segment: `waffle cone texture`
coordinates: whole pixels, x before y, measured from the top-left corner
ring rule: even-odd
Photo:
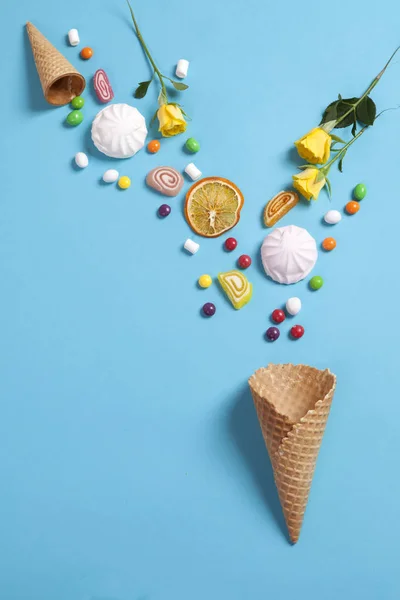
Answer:
[[[28,22],[26,26],[36,66],[39,76],[45,98],[51,105],[63,105],[67,104],[76,96],[81,94],[85,87],[86,83],[84,78],[71,64],[43,35],[34,25]]]
[[[293,543],[298,542],[310,490],[317,458],[329,413],[336,385],[336,376],[328,370],[320,370],[304,365],[280,364],[271,364],[256,371],[249,380],[250,387],[262,432],[272,465],[274,477],[290,538]]]

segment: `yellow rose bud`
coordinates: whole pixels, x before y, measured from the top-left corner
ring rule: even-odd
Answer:
[[[331,136],[323,129],[319,127],[313,129],[308,133],[297,141],[295,143],[299,155],[309,163],[314,164],[323,164],[327,162],[330,156]]]
[[[320,171],[316,168],[310,167],[295,175],[293,175],[293,185],[296,190],[303,196],[308,200],[317,200],[319,193],[326,183],[326,179],[323,176],[319,181]]]
[[[187,124],[181,110],[178,106],[171,104],[162,104],[156,113],[159,121],[159,130],[164,137],[171,137],[184,132],[186,130]]]

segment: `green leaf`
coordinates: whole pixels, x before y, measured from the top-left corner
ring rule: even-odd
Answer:
[[[162,75],[162,77],[170,81],[173,86],[176,90],[182,91],[188,89],[189,86],[183,83],[175,81],[169,77],[165,75]]]
[[[150,122],[150,126],[152,126],[154,122],[155,122],[157,118],[158,110],[154,113],[154,114]]]
[[[338,94],[338,99],[341,100],[342,100],[342,98],[341,94]]]
[[[323,171],[319,171],[315,179],[316,184],[317,183],[321,181],[325,178],[325,173],[324,175]]]
[[[353,136],[354,137],[355,137],[357,129],[357,122],[355,119],[352,127],[351,132]]]
[[[315,168],[315,165],[307,164],[303,165],[301,165],[297,167],[300,170],[311,168]]]
[[[333,120],[337,120],[347,113],[351,107],[360,99],[353,97],[355,98],[344,99],[340,99],[333,102],[325,109],[320,125],[329,121]],[[337,128],[344,128],[349,126],[353,124],[355,119],[355,108],[353,112],[352,110],[337,126]]]
[[[173,86],[176,90],[182,91],[188,89],[189,86],[183,83],[179,82],[178,82],[171,80],[171,82]]]
[[[356,112],[358,120],[365,125],[370,126],[374,123],[376,116],[376,106],[373,100],[367,95],[360,103],[357,107]]]
[[[343,172],[343,160],[346,154],[347,150],[345,150],[342,155],[339,161],[338,166],[340,172]]]
[[[351,98],[349,99],[343,99],[338,103],[337,110],[337,118],[340,118],[351,109],[358,100],[358,98]],[[349,126],[353,124],[355,120],[355,108],[354,110],[348,114],[337,126],[337,128],[344,128]]]
[[[346,143],[343,139],[339,137],[334,134],[331,133],[329,134],[334,141],[337,142],[345,144]]]
[[[331,198],[332,192],[331,184],[329,179],[330,178],[326,177],[326,185],[329,197]]]
[[[339,100],[335,101],[328,105],[324,112],[321,120],[320,125],[324,124],[330,121],[336,121],[337,117],[337,105],[339,104]]]
[[[168,103],[168,99],[163,89],[161,89],[158,98],[158,102],[159,106],[163,105]]]
[[[134,97],[138,99],[144,98],[148,90],[151,80],[148,81],[140,82],[134,93]]]

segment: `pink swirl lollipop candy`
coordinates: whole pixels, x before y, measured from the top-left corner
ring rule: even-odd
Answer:
[[[182,188],[184,181],[182,175],[177,171],[170,167],[157,167],[149,172],[146,177],[146,184],[162,194],[168,196],[176,196]]]
[[[105,103],[109,102],[114,98],[114,94],[108,78],[104,70],[100,69],[95,72],[93,79],[93,83],[95,92],[100,102]]]

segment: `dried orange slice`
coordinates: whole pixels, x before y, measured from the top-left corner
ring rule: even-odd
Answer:
[[[200,180],[193,185],[187,192],[185,206],[185,217],[192,229],[199,235],[206,237],[218,237],[235,226],[238,222],[240,218],[240,212],[244,202],[244,198],[238,187],[230,181],[226,179],[218,177],[208,177]]]

